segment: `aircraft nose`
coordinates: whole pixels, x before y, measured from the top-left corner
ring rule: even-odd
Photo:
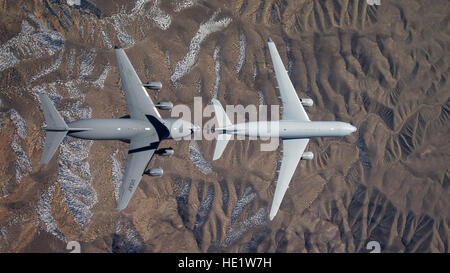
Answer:
[[[352,133],[358,130],[357,129],[355,126],[351,125],[350,124],[350,129],[351,133]]]

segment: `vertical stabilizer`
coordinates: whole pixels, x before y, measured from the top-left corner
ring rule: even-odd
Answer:
[[[218,128],[215,130],[219,132],[219,134],[217,138],[216,145],[214,153],[213,160],[216,160],[220,158],[224,151],[228,142],[231,138],[230,134],[223,133],[225,128],[232,125],[232,124],[222,106],[218,100],[214,99],[212,101],[215,111],[216,118],[218,123]]]
[[[46,164],[50,161],[58,147],[61,142],[62,142],[68,131],[68,126],[60,115],[47,95],[42,93],[38,94],[45,119],[47,126],[43,129],[47,131],[42,155],[40,163],[42,164]]]

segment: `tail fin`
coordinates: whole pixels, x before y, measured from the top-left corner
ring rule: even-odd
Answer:
[[[215,111],[216,118],[218,123],[218,128],[215,130],[218,131],[222,130],[225,128],[232,125],[232,124],[222,106],[218,100],[214,99],[212,101]],[[224,151],[229,140],[230,140],[231,136],[232,135],[228,134],[219,133],[216,144],[216,147],[214,153],[213,160],[216,160],[220,158]]]
[[[47,126],[43,129],[47,131],[42,155],[40,163],[42,164],[46,164],[50,161],[59,145],[63,140],[67,133],[69,128],[63,119],[60,115],[47,95],[40,93],[38,95],[40,99],[41,105],[47,125]]]

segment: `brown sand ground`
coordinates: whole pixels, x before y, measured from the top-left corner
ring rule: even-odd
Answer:
[[[315,107],[305,109],[312,120],[338,120],[352,123],[359,128],[358,132],[343,138],[320,138],[311,140],[307,149],[315,154],[314,160],[301,162],[295,174],[276,218],[270,222],[267,216],[275,188],[274,181],[280,151],[260,152],[261,141],[232,141],[220,160],[211,162],[215,142],[197,141],[198,149],[212,165],[211,173],[205,174],[198,170],[190,159],[189,142],[168,141],[162,146],[175,148],[176,154],[172,158],[155,157],[150,166],[164,168],[164,176],[160,178],[144,177],[127,209],[120,214],[116,212],[110,156],[118,149],[117,158],[124,165],[127,144],[113,141],[93,142],[88,159],[94,189],[98,200],[91,208],[92,216],[85,229],[80,228],[67,206],[60,185],[56,183],[49,209],[57,228],[67,241],[80,240],[83,252],[141,251],[151,252],[366,252],[366,242],[377,240],[385,252],[449,252],[449,224],[450,94],[449,77],[450,5],[448,1],[403,0],[397,1],[382,0],[381,6],[367,6],[365,1],[349,0],[345,1],[249,0],[225,1],[202,1],[179,12],[175,11],[175,1],[159,1],[159,8],[172,17],[170,29],[164,30],[142,17],[125,29],[135,42],[126,52],[142,80],[160,80],[164,86],[159,94],[149,93],[155,101],[167,100],[192,106],[194,96],[202,96],[204,106],[211,100],[216,80],[214,50],[220,45],[220,79],[218,98],[224,104],[258,104],[260,91],[266,104],[279,104],[271,60],[265,43],[270,36],[275,42],[300,96],[313,98]],[[65,31],[41,1],[18,1],[0,0],[0,41],[2,45],[20,33],[21,22],[28,18],[22,3],[47,25],[50,21],[65,37],[65,51],[59,68],[36,80],[28,88],[30,77],[49,67],[58,57],[58,53],[24,61],[0,72],[2,124],[0,135],[0,185],[4,196],[0,198],[0,252],[65,252],[66,243],[48,232],[44,223],[37,224],[37,208],[42,197],[58,179],[57,156],[46,166],[40,165],[43,115],[30,88],[48,83],[69,81],[69,50],[75,49],[76,62],[73,77],[79,77],[80,58],[84,49],[96,49],[95,66],[89,77],[97,79],[108,62],[111,66],[103,88],[87,84],[79,88],[85,97],[81,104],[92,109],[92,118],[120,117],[126,115],[126,104],[121,92],[113,51],[104,45],[98,18],[89,16],[84,20],[80,11],[68,9],[75,23]],[[232,18],[227,27],[208,36],[202,43],[196,63],[175,88],[170,79],[176,65],[186,54],[200,24],[207,21],[218,10],[217,19]],[[17,184],[15,163],[18,155],[10,146],[16,129],[8,112],[13,107],[26,121],[27,137],[18,141],[30,160],[33,170]],[[93,1],[102,11],[102,18],[113,15],[120,8],[131,11],[134,1]],[[241,32],[246,36],[245,61],[238,75],[237,70]],[[113,45],[120,42],[109,24],[105,28]],[[62,101],[60,107],[73,102],[61,87]],[[91,36],[89,18],[93,18],[95,28]],[[167,63],[166,52],[170,54],[171,65]],[[82,27],[86,33],[83,39],[80,34]],[[151,0],[144,8],[153,8]]]

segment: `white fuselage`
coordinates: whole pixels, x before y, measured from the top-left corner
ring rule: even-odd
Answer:
[[[215,129],[217,131],[221,131],[222,133],[238,135],[251,137],[270,138],[293,139],[316,137],[336,137],[348,135],[356,131],[356,128],[349,123],[333,121],[309,121],[303,122],[282,120],[280,121],[260,121],[256,122],[240,123],[222,128]]]

